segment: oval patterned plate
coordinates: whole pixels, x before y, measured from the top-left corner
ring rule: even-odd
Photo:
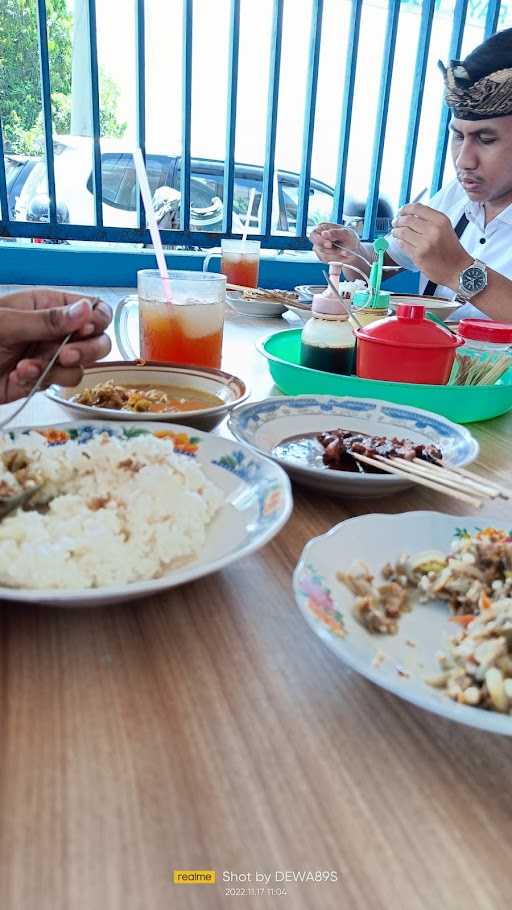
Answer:
[[[433,512],[410,512],[395,515],[371,514],[346,520],[307,544],[294,572],[293,583],[296,602],[313,630],[332,651],[354,670],[384,689],[422,708],[464,724],[500,734],[512,735],[512,717],[456,703],[441,691],[428,685],[425,678],[441,671],[435,655],[446,643],[448,636],[455,634],[457,627],[450,621],[447,606],[440,601],[417,605],[401,617],[398,632],[394,635],[372,635],[357,622],[352,613],[353,596],[336,577],[337,570],[348,571],[355,561],[363,560],[377,579],[385,563],[395,561],[404,553],[410,554],[433,549],[448,552],[455,533],[461,529],[473,533],[482,527],[482,518],[455,516]],[[485,517],[485,525],[508,530],[507,521]]]
[[[320,444],[315,449],[312,444],[301,448],[301,458],[283,458],[273,452],[274,447],[284,439],[302,434],[315,433],[341,427],[379,435],[406,437],[420,443],[432,443],[440,446],[447,464],[462,467],[473,461],[478,456],[478,443],[467,429],[435,414],[417,408],[376,400],[349,397],[309,396],[284,397],[276,396],[260,402],[244,404],[232,412],[228,425],[234,436],[263,454],[275,458],[296,482],[335,495],[349,495],[353,497],[363,497],[387,495],[413,485],[409,480],[392,475],[339,471],[328,469],[322,464]]]
[[[0,587],[0,599],[70,607],[106,605],[134,599],[163,591],[214,572],[259,549],[272,539],[287,521],[292,509],[292,499],[289,480],[280,467],[242,444],[173,424],[121,422],[98,422],[60,424],[52,427],[35,427],[7,432],[13,444],[22,443],[23,436],[31,431],[41,432],[47,438],[49,445],[58,445],[72,440],[79,446],[95,435],[104,433],[122,438],[151,434],[172,441],[175,452],[184,454],[198,463],[207,477],[224,492],[223,505],[207,528],[205,545],[197,558],[159,578],[128,584],[80,590],[37,590]]]

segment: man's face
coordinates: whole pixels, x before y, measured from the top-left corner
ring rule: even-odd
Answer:
[[[458,179],[470,199],[477,202],[494,202],[512,195],[512,115],[484,120],[470,121],[453,118],[450,124],[451,136],[451,152]]]

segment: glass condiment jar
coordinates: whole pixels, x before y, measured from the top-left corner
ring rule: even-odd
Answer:
[[[504,354],[512,355],[512,324],[498,322],[482,319],[464,319],[459,323],[458,332],[464,340],[464,345],[460,354],[471,354],[483,358],[500,356]]]
[[[354,369],[355,349],[355,338],[346,313],[340,300],[329,286],[323,293],[314,295],[311,308],[312,316],[306,323],[302,332],[300,357],[302,365],[313,369],[340,374],[351,375]],[[341,263],[329,263],[329,276],[334,285],[346,296],[347,304],[350,304],[351,293],[340,288],[339,280],[342,269]]]

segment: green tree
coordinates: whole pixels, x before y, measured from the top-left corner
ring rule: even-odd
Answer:
[[[38,52],[36,0],[0,0],[0,108],[6,151],[34,154],[40,152],[43,146],[43,127]],[[52,103],[52,125],[55,133],[65,134],[70,132],[72,50],[72,17],[68,12],[67,0],[46,0]],[[120,122],[117,116],[118,88],[109,76],[100,70],[100,127],[103,135],[123,136],[127,124]]]

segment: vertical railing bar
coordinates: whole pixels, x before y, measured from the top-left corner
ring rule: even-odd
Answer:
[[[283,0],[274,0],[272,30],[270,50],[269,85],[267,108],[266,146],[262,186],[262,232],[267,237],[271,235],[275,163],[275,154],[279,92],[282,40],[283,16]]]
[[[190,228],[191,168],[191,118],[192,96],[192,53],[193,31],[193,0],[184,0],[183,13],[182,81],[182,147],[180,181],[181,200],[180,209],[180,228],[187,232]]]
[[[49,220],[51,224],[57,224],[57,218],[55,180],[52,123],[51,92],[48,45],[46,6],[46,0],[37,0],[37,14],[41,91],[47,177],[49,204]]]
[[[93,183],[96,227],[103,227],[102,200],[102,183],[101,160],[100,132],[99,97],[98,58],[97,53],[96,16],[95,0],[88,0],[89,24],[89,31],[91,90],[91,102],[93,137]]]
[[[239,51],[240,23],[240,0],[231,0],[230,34],[228,71],[227,102],[226,147],[224,175],[223,198],[224,211],[223,218],[223,232],[229,234],[232,230],[233,201],[234,191],[236,122]]]
[[[146,117],[145,92],[145,0],[135,0],[135,43],[136,65],[136,142],[141,151],[145,163],[146,143],[145,115]],[[137,218],[137,226],[143,231],[146,227],[146,216],[140,190],[137,183],[137,196],[136,200]]]
[[[447,105],[443,104],[440,121],[432,179],[431,190],[433,196],[440,189],[443,179],[448,141],[448,123],[451,113]],[[462,44],[468,4],[468,0],[456,0],[449,53],[449,59],[458,59]]]
[[[368,198],[365,214],[363,236],[370,239],[374,236],[378,207],[380,181],[391,86],[400,7],[400,0],[388,0],[389,4],[384,45],[383,63],[380,93],[376,120],[375,133]]]
[[[404,205],[410,198],[417,147],[426,75],[434,12],[436,0],[423,0],[417,50],[414,76],[405,149],[405,156],[399,200],[399,206]]]
[[[484,39],[486,39],[496,32],[499,20],[501,4],[501,0],[489,0],[486,17],[484,33]]]
[[[323,0],[313,0],[313,7],[310,38],[310,47],[308,65],[309,74],[306,100],[304,124],[302,166],[299,187],[296,232],[297,236],[306,237],[309,202],[309,197],[316,105],[321,37],[323,9]]]
[[[1,219],[2,222],[8,223],[10,219],[9,214],[9,209],[7,191],[5,166],[4,149],[2,123],[0,117],[0,204],[2,216]]]
[[[337,174],[333,202],[332,218],[336,223],[342,224],[345,190],[353,104],[355,85],[362,6],[362,0],[352,0],[351,20],[350,20],[345,68],[344,91],[341,114],[341,125],[339,142]]]

